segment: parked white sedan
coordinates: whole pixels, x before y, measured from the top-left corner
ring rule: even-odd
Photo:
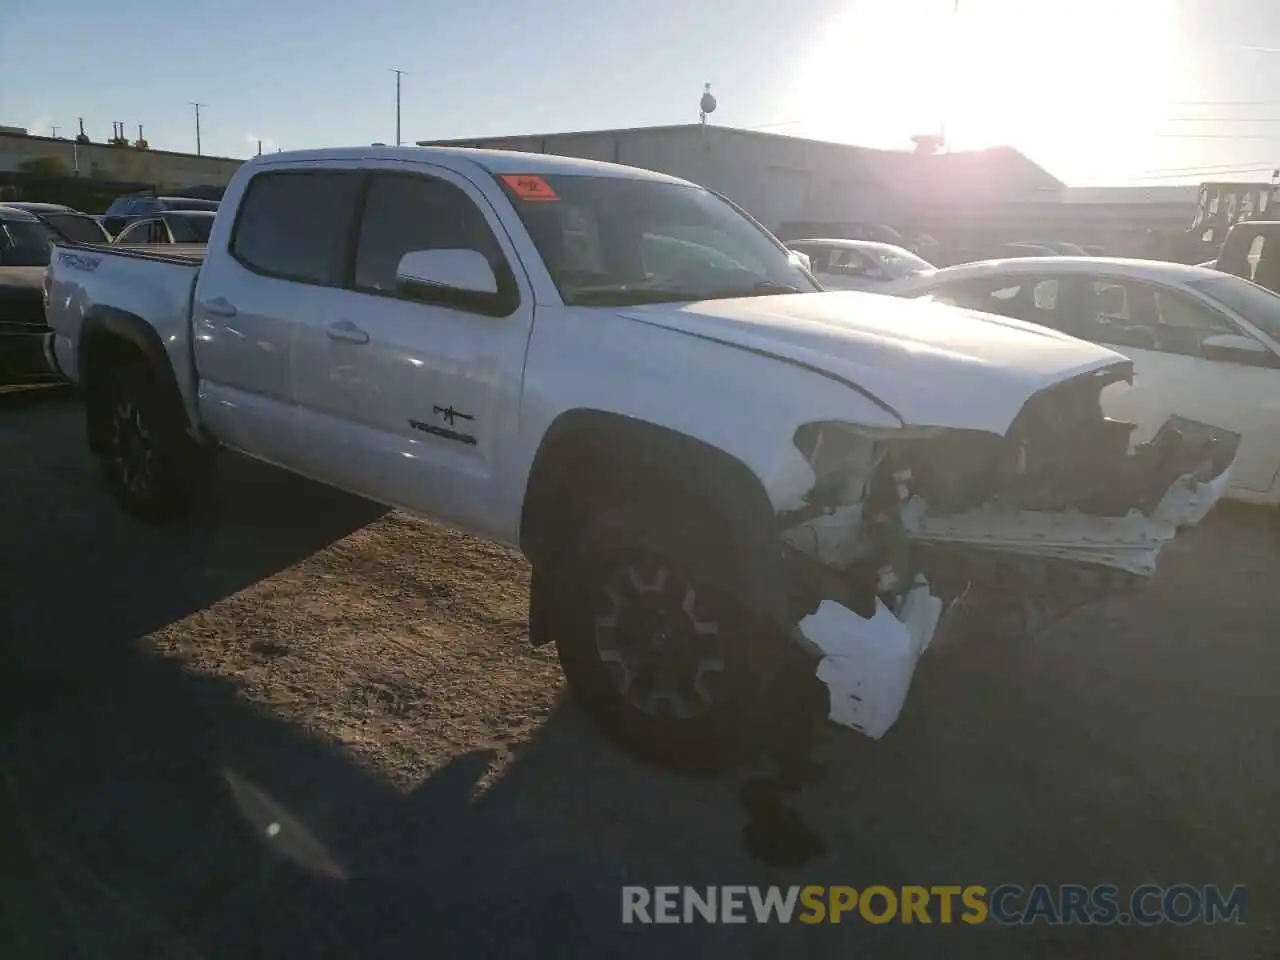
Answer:
[[[1104,389],[1102,400],[1106,416],[1137,423],[1134,442],[1148,440],[1171,413],[1218,425],[1242,435],[1228,496],[1253,503],[1280,504],[1280,296],[1241,278],[1204,268],[1166,262],[1076,257],[1057,257],[975,262],[946,268],[899,286],[898,295],[922,297],[1039,324],[1111,348],[1134,360],[1134,384],[1118,383]]]
[[[936,271],[934,265],[901,247],[881,242],[841,239],[803,239],[787,242],[788,248],[809,257],[811,271],[827,290],[854,290],[883,293],[896,293],[898,284],[908,279],[930,274]]]

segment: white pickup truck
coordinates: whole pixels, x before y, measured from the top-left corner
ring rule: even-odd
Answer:
[[[615,165],[513,152],[378,147],[279,153],[244,163],[228,187],[203,257],[69,245],[56,248],[44,288],[56,363],[83,388],[89,443],[122,507],[148,522],[190,515],[221,447],[520,549],[532,563],[531,642],[554,641],[573,692],[599,726],[633,751],[666,761],[724,758],[743,739],[762,743],[807,710],[879,738],[899,715],[918,659],[956,598],[1003,594],[1029,609],[1060,608],[1145,580],[1179,526],[1199,520],[1222,493],[1236,438],[1208,426],[1172,419],[1151,443],[1131,448],[1128,427],[1102,418],[1098,392],[1132,370],[1122,355],[1036,326],[940,305],[822,289],[796,258],[744,211],[711,191],[664,175]]]

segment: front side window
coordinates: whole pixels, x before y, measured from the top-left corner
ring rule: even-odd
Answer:
[[[835,249],[832,263],[831,272],[836,275],[858,277],[874,274],[878,271],[874,264],[860,252],[851,248]]]
[[[500,298],[509,303],[515,291],[514,279],[497,239],[476,203],[460,188],[444,180],[417,174],[379,174],[371,180],[364,204],[356,255],[354,281],[356,289],[391,294],[398,292],[397,269],[403,254],[415,251],[442,250],[472,250],[485,255],[498,280]]]
[[[284,279],[323,285],[341,285],[348,237],[360,182],[359,175],[348,171],[317,170],[261,173],[254,177],[241,201],[231,243],[232,256],[253,271]]]
[[[871,249],[870,254],[887,274],[894,278],[905,278],[929,272],[935,269],[932,264],[904,249],[900,248],[885,247]]]
[[[701,187],[660,181],[571,175],[510,175],[497,178],[517,211],[566,305],[621,305],[713,299],[819,289],[776,241],[725,201]]]
[[[1193,289],[1237,314],[1275,340],[1280,340],[1280,295],[1266,288],[1232,275],[1225,274],[1220,277],[1191,281],[1188,285]]]

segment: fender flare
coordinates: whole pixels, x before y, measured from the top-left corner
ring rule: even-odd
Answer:
[[[123,340],[140,352],[166,399],[172,402],[186,425],[187,421],[185,406],[171,362],[155,329],[140,316],[114,307],[100,305],[89,308],[82,322],[78,355],[79,374],[82,383],[89,383],[96,367],[98,351],[93,345],[108,337]]]

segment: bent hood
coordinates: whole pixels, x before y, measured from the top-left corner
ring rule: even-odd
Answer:
[[[1133,369],[1130,361],[1118,353],[1036,325],[931,302],[857,292],[826,292],[707,301],[681,305],[659,304],[631,308],[622,313],[628,319],[762,353],[824,371],[869,392],[894,411],[906,425],[974,429],[1004,434],[1031,395],[1072,377],[1107,368]]]

